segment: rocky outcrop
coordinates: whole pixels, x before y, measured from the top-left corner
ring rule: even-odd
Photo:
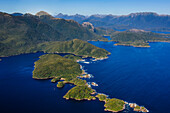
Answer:
[[[145,107],[137,105],[136,103],[129,103],[129,106],[134,109],[134,111],[141,112],[145,112],[145,113],[150,111],[145,108]]]
[[[127,31],[132,32],[137,32],[135,33],[142,32],[149,32],[141,29],[131,29]]]
[[[94,32],[94,27],[92,23],[88,22],[83,22],[82,26],[87,28]]]

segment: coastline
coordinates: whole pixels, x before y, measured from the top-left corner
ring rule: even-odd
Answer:
[[[72,99],[80,101],[83,100],[96,100],[96,97],[99,98],[100,101],[104,101],[105,103],[104,107],[106,108],[103,110],[108,111],[116,112],[123,111],[125,108],[125,101],[115,98],[108,98],[108,96],[104,94],[99,94],[98,92],[99,97],[94,95],[97,93],[94,88],[93,90],[91,87],[91,85],[94,86],[98,86],[98,84],[94,82],[90,83],[90,85],[88,84],[86,80],[80,79],[77,77],[84,76],[82,75],[87,74],[81,65],[78,62],[79,66],[79,68],[83,71],[78,76],[69,80],[61,76],[55,77],[57,76],[45,77],[41,78],[37,78],[40,76],[34,77],[33,75],[33,79],[44,80],[48,79],[52,79],[51,81],[51,83],[53,79],[57,79],[58,82],[57,87],[60,88],[64,87],[64,86],[66,83],[75,85],[74,87],[67,91],[67,93],[62,97],[65,98],[67,100]],[[107,57],[103,57],[101,58],[95,58],[95,62],[97,60],[101,60],[109,58]],[[141,109],[134,109],[134,111],[142,111],[143,113],[144,109],[146,112],[145,108]],[[103,100],[100,99],[100,95],[104,95],[105,97],[105,99]],[[34,69],[36,69],[37,61],[34,64]],[[39,57],[40,59],[42,58],[40,57]],[[83,59],[82,59],[83,61],[85,60]],[[56,82],[55,80],[54,84]],[[89,77],[84,77],[87,78]],[[75,62],[74,60],[73,62]],[[84,96],[81,96],[82,95]]]
[[[87,57],[96,58],[103,58],[101,57],[96,57],[89,55],[91,56],[87,55],[81,55],[75,54],[71,52],[49,52],[39,51],[36,51],[32,52],[25,52],[11,55],[7,56],[1,55],[3,56],[0,56],[1,57],[8,57],[21,55],[32,54],[37,53],[50,54],[69,54],[82,57],[83,58],[89,58]],[[107,54],[106,54],[105,58],[106,57],[111,54],[110,52]],[[80,61],[81,61],[81,60],[80,59]]]
[[[149,48],[151,46],[147,45],[145,46],[141,45],[137,46],[138,45],[128,44],[121,44],[117,43],[113,45],[118,46],[128,46],[137,47],[141,48],[139,47],[144,48]]]

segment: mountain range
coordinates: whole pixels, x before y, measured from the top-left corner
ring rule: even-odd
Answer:
[[[108,56],[106,55],[111,54],[105,50],[92,45],[85,41],[92,40],[102,40],[106,41],[108,40],[102,36],[107,35],[111,36],[111,41],[115,41],[118,42],[118,45],[128,45],[138,47],[148,47],[148,42],[169,42],[170,39],[164,37],[169,37],[169,35],[153,33],[151,32],[146,32],[145,30],[133,29],[128,30],[123,32],[119,32],[112,29],[111,26],[112,24],[99,24],[102,26],[94,27],[98,25],[88,22],[83,22],[88,19],[86,16],[78,15],[74,16],[81,21],[81,17],[84,18],[82,25],[81,22],[77,22],[74,20],[68,19],[57,18],[43,11],[41,11],[34,15],[28,13],[24,14],[18,13],[9,14],[1,12],[0,13],[0,57],[23,54],[24,53],[32,53],[40,51],[47,53],[70,53],[81,56],[86,57],[102,58]],[[99,21],[97,19],[99,19],[104,22],[104,21],[108,23],[111,22],[112,18],[135,18],[134,19],[133,21],[137,21],[139,19],[135,19],[136,18],[140,15],[148,17],[149,13],[138,14],[131,14],[131,16],[115,17],[111,15],[97,15],[88,17],[89,20]],[[140,28],[142,26],[146,28],[147,27],[137,22],[135,26]],[[122,24],[129,22],[122,19]],[[161,24],[164,24],[168,21],[166,21]],[[93,18],[97,18],[95,19],[89,19],[93,17]],[[150,25],[153,23],[151,21]],[[134,26],[135,24],[130,24]],[[156,16],[156,14],[151,14],[154,15]],[[132,21],[131,19],[128,21]]]
[[[103,49],[98,48],[84,41],[89,40],[95,40],[102,39],[102,37],[89,30],[88,28],[84,27],[80,24],[73,20],[68,20],[57,18],[55,18],[47,13],[43,11],[42,11],[34,15],[28,13],[23,15],[18,13],[13,14],[9,14],[1,12],[0,13],[0,57],[23,54],[24,53],[31,53],[35,52],[42,51],[49,53],[59,53],[66,52],[88,57],[102,57],[102,56],[106,57],[109,52]],[[81,39],[82,40],[77,40],[77,39]],[[101,52],[96,52],[99,51]]]
[[[93,24],[95,28],[96,27],[99,27],[108,28],[116,30],[120,30],[137,29],[142,29],[152,31],[170,31],[170,15],[160,15],[156,13],[150,12],[142,12],[138,13],[132,13],[128,15],[116,16],[118,15],[101,15],[97,14],[97,15],[86,16],[77,14],[75,15],[65,15],[61,13],[57,15],[54,16],[58,18],[68,19],[72,19],[82,24],[84,22],[89,22]]]

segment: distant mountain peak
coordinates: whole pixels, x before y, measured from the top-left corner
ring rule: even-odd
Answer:
[[[22,16],[24,14],[20,13],[16,12],[17,13],[13,13],[10,15],[15,16]]]
[[[132,13],[127,16],[129,16],[133,17],[138,16],[146,16],[150,15],[154,16],[158,16],[158,14],[153,12],[141,12],[137,13]]]
[[[56,16],[64,16],[64,14],[60,13]]]
[[[45,16],[43,15],[52,16],[50,14],[44,11],[39,11],[41,12],[36,13],[36,16]]]

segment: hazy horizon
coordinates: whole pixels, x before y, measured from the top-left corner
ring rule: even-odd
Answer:
[[[21,13],[29,13],[34,14],[37,12],[42,11],[42,10],[47,12],[52,15],[58,14],[61,13],[71,15],[77,14],[86,15],[102,14],[106,15],[110,14],[115,15],[127,15],[131,13],[142,12],[153,12],[157,13],[161,15],[170,15],[170,6],[169,8],[170,1],[168,0],[145,0],[141,1],[131,0],[1,0],[0,3],[0,11],[10,13],[18,12]]]
[[[85,16],[98,15],[107,15],[120,16],[124,16],[129,15],[135,13],[155,13],[159,15],[170,15],[170,14],[162,14],[155,12],[132,12],[128,14],[103,14],[95,13],[97,14],[93,13],[95,14],[86,15],[77,13],[73,14],[69,14],[58,12],[60,13],[53,13],[53,14],[49,12],[44,10],[40,10],[40,11],[34,13],[28,12],[23,12],[25,13],[21,12],[13,12],[1,11],[0,9],[0,12],[9,13],[7,14],[19,13],[26,14],[27,13],[35,15],[37,13],[41,11],[44,11],[48,13],[53,16],[60,14],[71,16],[74,15],[78,15],[76,14]]]

